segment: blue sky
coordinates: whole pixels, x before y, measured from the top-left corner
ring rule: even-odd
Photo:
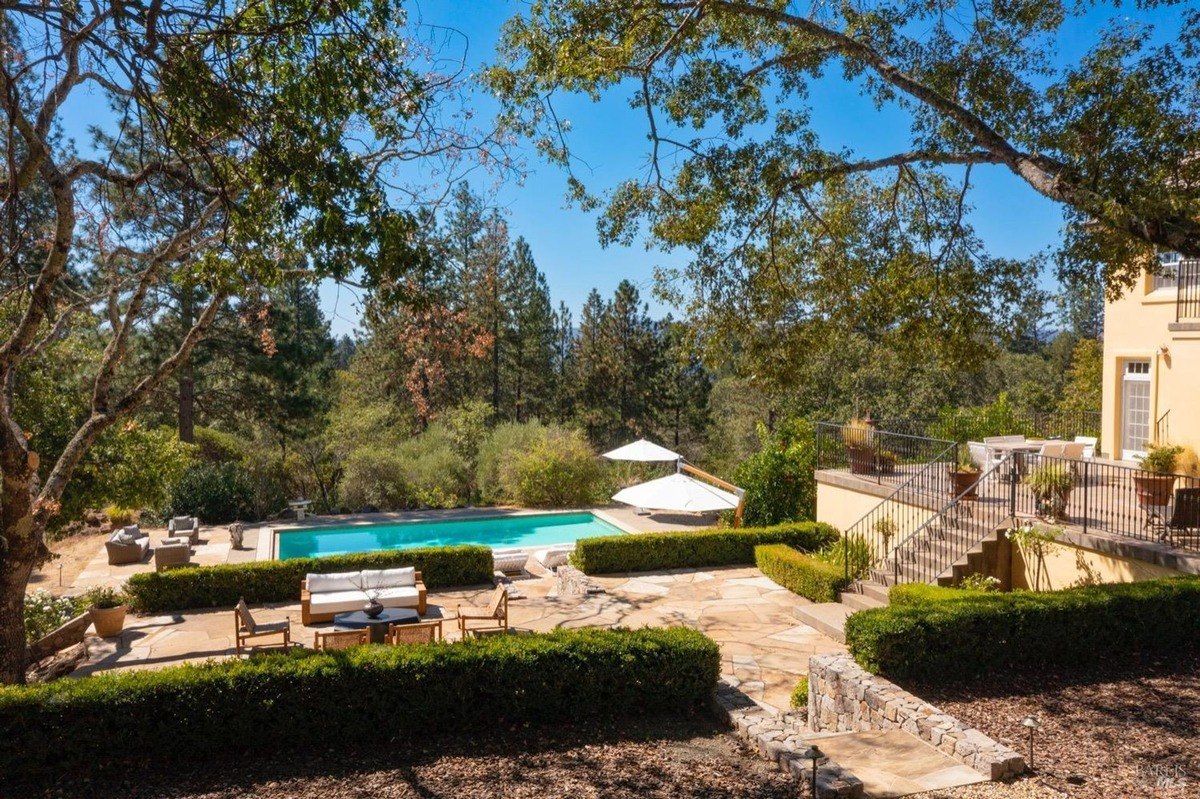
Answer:
[[[566,205],[564,172],[539,160],[529,147],[518,144],[516,155],[524,158],[528,172],[523,185],[505,184],[498,187],[493,201],[507,212],[511,236],[523,235],[531,245],[537,265],[546,274],[555,304],[563,299],[576,313],[593,286],[608,296],[623,278],[638,284],[656,315],[670,310],[652,297],[654,267],[682,265],[687,253],[664,253],[639,246],[601,248],[596,236],[596,215]],[[571,141],[580,177],[594,190],[611,187],[628,176],[641,174],[648,158],[644,116],[628,106],[629,89],[619,88],[595,104],[581,97],[559,97],[555,109],[572,123]],[[973,171],[972,222],[992,255],[1022,258],[1050,249],[1061,239],[1063,219],[1059,206],[1039,196],[1003,168],[981,166]],[[836,72],[832,77],[816,85],[812,94],[814,125],[826,145],[850,147],[868,157],[908,148],[906,119],[894,112],[878,112],[842,82]],[[466,47],[468,67],[473,71],[492,60],[502,22],[527,6],[516,0],[421,0],[408,4],[412,21],[455,29],[465,37],[451,37],[451,47]],[[358,299],[353,290],[330,284],[322,287],[322,304],[336,335],[353,332],[359,318]],[[1098,23],[1111,12],[1100,9],[1062,34],[1057,59],[1063,64],[1074,60],[1095,41]],[[66,131],[83,144],[85,126],[105,113],[102,97],[94,95],[73,98],[66,110]],[[490,98],[480,96],[478,112],[484,117],[496,109]],[[1124,14],[1146,20],[1148,13],[1129,8]],[[486,189],[491,180],[481,174],[475,188]],[[1152,12],[1166,20],[1178,10]]]

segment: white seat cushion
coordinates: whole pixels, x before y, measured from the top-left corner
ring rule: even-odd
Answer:
[[[411,586],[397,586],[384,589],[379,593],[378,599],[379,603],[388,608],[409,607],[417,607],[419,600],[418,590]]]
[[[306,581],[309,592],[313,594],[349,591],[358,591],[360,595],[359,586],[361,579],[361,572],[346,572],[344,573],[306,574]]]
[[[415,567],[406,567],[393,569],[375,570],[366,570],[362,571],[363,579],[363,585],[370,588],[383,589],[397,587],[410,587],[416,584]]]
[[[367,597],[363,592],[356,590],[314,594],[311,598],[311,612],[316,613],[336,613],[361,610],[367,602]]]

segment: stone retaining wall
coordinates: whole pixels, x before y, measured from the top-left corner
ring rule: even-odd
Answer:
[[[812,777],[812,763],[799,756],[809,747],[805,739],[811,736],[802,720],[791,714],[780,714],[754,702],[724,678],[718,683],[715,698],[718,713],[752,749],[806,786],[810,784]],[[860,799],[863,795],[863,784],[833,761],[826,758],[817,763],[817,793],[820,799]]]
[[[1018,775],[1026,769],[1021,755],[885,679],[866,672],[847,655],[819,655],[809,658],[809,728],[815,732],[837,732],[900,729],[911,733],[992,780]]]

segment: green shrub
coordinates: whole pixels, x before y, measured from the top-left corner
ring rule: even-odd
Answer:
[[[304,651],[210,664],[101,675],[34,686],[0,688],[0,774],[13,778],[94,770],[102,764],[117,770],[165,761],[194,763],[219,756],[243,756],[252,731],[255,757],[326,751],[331,746],[388,746],[443,733],[454,734],[548,721],[558,723],[653,714],[689,714],[709,703],[720,671],[718,645],[700,633],[686,628],[667,629],[559,631],[543,635],[494,637],[476,641],[392,647],[372,646],[337,652]]]
[[[196,427],[193,432],[193,440],[198,449],[198,456],[200,460],[212,463],[241,462],[246,458],[248,449],[244,440],[232,434],[205,427]]]
[[[1110,658],[1144,656],[1195,646],[1200,637],[1200,577],[1189,576],[1133,583],[1083,587],[1054,592],[964,592],[951,589],[912,591],[893,588],[889,607],[859,612],[846,619],[846,643],[858,663],[868,670],[899,680],[960,682],[987,673],[1021,672],[1034,673],[1044,669],[1088,666],[1101,656]]]
[[[846,577],[842,567],[802,553],[786,545],[780,544],[767,544],[754,547],[755,564],[768,578],[791,591],[814,602],[835,602],[838,595],[853,579]]]
[[[796,522],[764,528],[717,529],[682,532],[631,534],[590,538],[578,540],[572,562],[588,575],[629,571],[651,571],[664,569],[732,565],[752,565],[755,561],[755,546],[762,544],[785,544],[803,551],[816,551],[838,538],[836,530],[829,525],[817,522]]]
[[[348,453],[345,460],[342,488],[344,498],[350,507],[357,508],[370,505],[387,510],[428,507],[443,508],[462,506],[469,499],[471,476],[468,461],[457,451],[454,440],[446,428],[440,425],[431,425],[425,432],[398,442],[391,441],[387,434]]]
[[[165,516],[192,515],[199,517],[203,523],[221,524],[239,520],[252,520],[255,515],[255,496],[251,478],[244,466],[235,462],[219,463],[198,463],[189,468],[174,486]]]
[[[815,440],[811,423],[797,418],[782,425],[774,435],[768,435],[765,428],[759,424],[760,451],[738,465],[733,474],[733,482],[744,489],[744,523],[753,526],[765,526],[798,519],[812,519],[815,513],[816,492],[814,476],[815,452]]]
[[[805,676],[800,678],[793,689],[790,698],[790,704],[792,708],[799,710],[808,708],[809,682],[809,678]]]
[[[871,542],[861,535],[853,535],[840,538],[829,547],[818,553],[817,557],[832,565],[836,566],[841,573],[846,574],[848,558],[848,570],[851,578],[856,579],[863,577],[867,574],[874,562],[876,554]]]
[[[233,606],[242,596],[251,604],[275,602],[298,601],[301,582],[306,574],[391,568],[412,566],[423,573],[423,581],[429,590],[450,586],[483,584],[492,581],[493,561],[491,550],[487,547],[467,545],[383,551],[334,556],[180,568],[159,572],[145,572],[131,575],[126,586],[132,605],[141,612],[156,612],[193,608]]]
[[[889,590],[889,604],[893,606],[918,604],[931,602],[948,601],[966,598],[971,594],[955,588],[919,583],[907,583],[894,586]]]
[[[603,475],[596,453],[580,432],[575,430],[549,429],[546,438],[516,457],[513,469],[516,502],[525,507],[564,508],[583,507],[599,501]]]

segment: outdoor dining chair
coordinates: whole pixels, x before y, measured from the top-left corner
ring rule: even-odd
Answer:
[[[317,632],[314,637],[314,648],[325,651],[348,649],[355,646],[360,646],[369,643],[369,629]]]

